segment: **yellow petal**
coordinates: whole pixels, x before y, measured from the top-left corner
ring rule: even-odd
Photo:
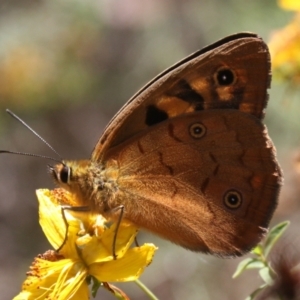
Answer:
[[[51,191],[45,189],[41,189],[36,192],[40,206],[39,209],[40,220],[40,224],[48,240],[55,250],[62,248],[59,252],[65,256],[65,257],[77,259],[78,254],[76,247],[77,234],[81,229],[80,225],[81,225],[80,221],[73,218],[66,210],[63,212],[59,203],[59,201],[64,194],[64,192],[58,189]],[[63,213],[64,213],[67,220],[68,227],[66,227],[66,224],[63,218]]]
[[[66,225],[63,219],[62,214],[61,206],[57,202],[57,200],[53,194],[53,192],[46,189],[41,189],[36,191],[39,203],[39,221],[42,228],[48,240],[54,249],[58,249],[62,244],[65,238],[66,232],[67,232]]]
[[[78,261],[77,263],[72,262],[72,268],[67,268],[65,267],[59,275],[56,283],[52,293],[51,294],[51,299],[59,299],[63,300],[68,299],[89,299],[89,294],[88,287],[86,281],[87,273],[87,269],[83,263]]]
[[[117,231],[116,241],[115,248],[115,252],[118,259],[122,258],[123,256],[132,244],[138,232],[138,228],[129,222],[123,221],[120,225]],[[106,244],[107,247],[113,247],[113,241],[115,237],[117,224],[115,222],[108,230],[103,233],[102,238],[102,242]]]
[[[140,247],[136,247],[128,250],[123,258],[104,263],[95,263],[89,266],[89,274],[95,277],[98,281],[103,282],[119,282],[132,281],[137,279],[148,265],[151,263],[152,259],[157,248],[152,244],[145,244]]]
[[[28,300],[39,299],[37,298],[33,298],[33,296],[31,296],[31,293],[27,291],[23,291],[21,292],[16,296],[12,299],[15,300]]]
[[[35,299],[55,299],[59,300],[72,299],[88,299],[88,287],[85,280],[87,275],[87,270],[85,266],[82,262],[63,258],[54,251],[48,251],[44,254],[36,258],[31,266],[26,279],[22,287],[22,292],[14,299],[29,299],[27,300]],[[79,293],[83,297],[77,298]]]
[[[82,256],[87,265],[98,262],[102,262],[114,260],[113,253],[113,243],[115,236],[116,228],[116,224],[113,224],[110,228],[106,229],[100,237],[93,236],[89,243],[82,249]],[[119,259],[124,256],[124,255],[133,242],[135,237],[137,233],[137,228],[129,223],[122,222],[119,227],[115,247],[115,252],[118,260]]]

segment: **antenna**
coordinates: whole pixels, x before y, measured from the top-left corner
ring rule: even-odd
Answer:
[[[10,151],[6,150],[0,150],[0,155],[1,153],[14,154],[27,156],[36,157],[47,159],[49,159],[56,162],[62,163],[63,159],[62,158],[54,148],[43,138],[24,121],[19,117],[11,111],[8,109],[6,109],[6,112],[11,116],[18,121],[28,129],[45,144],[60,158],[60,160],[50,157],[42,155],[27,153]]]
[[[18,152],[6,150],[0,150],[0,154],[2,153],[13,154],[26,156],[37,157],[51,160],[57,162],[62,163],[62,160],[60,160],[47,156],[35,154],[22,152]]]

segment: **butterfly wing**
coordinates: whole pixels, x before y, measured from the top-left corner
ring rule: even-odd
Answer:
[[[159,123],[183,114],[210,109],[234,109],[251,114],[262,120],[267,102],[267,90],[270,84],[270,58],[267,46],[257,35],[250,33],[241,33],[228,37],[189,56],[157,76],[125,104],[108,125],[92,153],[92,160],[101,161],[106,150]]]
[[[265,126],[256,117],[234,110],[207,110],[176,117],[160,123],[108,150],[105,156],[107,170],[117,170],[117,191],[107,204],[112,208],[123,203],[125,210],[125,218],[136,224],[191,250],[213,253],[222,256],[230,256],[241,255],[257,244],[265,233],[271,216],[276,206],[281,180],[281,172],[275,158],[275,150],[267,134]]]

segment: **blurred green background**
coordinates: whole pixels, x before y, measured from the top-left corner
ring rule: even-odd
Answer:
[[[55,156],[46,146],[21,125],[6,114],[5,109],[10,108],[43,136],[64,158],[73,159],[88,158],[104,127],[121,106],[145,83],[164,69],[192,52],[225,36],[240,31],[254,31],[268,41],[273,31],[284,26],[291,20],[293,13],[281,10],[274,0],[239,1],[235,0],[220,1],[172,0],[122,0],[71,0],[0,0],[0,149],[5,149]],[[53,184],[46,171],[47,160],[2,154],[0,158],[0,290],[2,299],[10,299],[19,292],[29,266],[36,255],[50,248],[38,223],[38,211],[35,190],[39,188],[52,188]],[[160,248],[153,262],[140,279],[161,299],[231,299],[243,299],[261,284],[256,271],[249,271],[233,281],[231,277],[240,259],[224,260],[209,256],[190,252],[144,232],[139,234],[139,243],[154,242]],[[291,247],[297,247],[297,226],[299,229],[299,175],[296,164],[300,145],[299,90],[287,95],[285,86],[273,81],[266,121],[270,134],[278,150],[278,157],[285,174],[285,185],[281,192],[280,203],[271,225],[289,218],[293,223],[288,232],[293,240]],[[133,283],[118,284],[132,299],[148,299]],[[100,290],[96,299],[114,299],[107,291]]]

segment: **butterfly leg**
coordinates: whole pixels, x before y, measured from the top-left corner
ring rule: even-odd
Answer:
[[[112,246],[112,251],[114,259],[115,261],[117,257],[117,256],[115,252],[117,236],[121,221],[122,221],[124,212],[124,205],[121,205],[116,207],[112,209],[111,208],[111,212],[114,212],[120,210],[120,213],[117,221],[115,233]]]
[[[62,204],[61,209],[63,220],[66,226],[66,231],[64,239],[62,243],[56,251],[57,252],[59,252],[62,248],[66,242],[68,237],[68,229],[69,225],[67,221],[66,215],[65,214],[65,210],[77,211],[81,212],[85,212],[90,211],[90,208],[87,206],[75,206],[63,205]]]

